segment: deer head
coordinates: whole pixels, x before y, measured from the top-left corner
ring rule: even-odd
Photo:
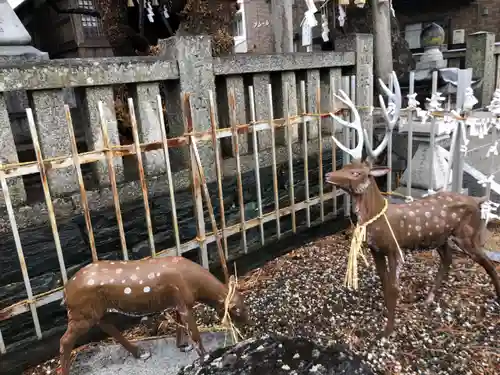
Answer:
[[[386,106],[382,95],[379,95],[379,100],[383,115],[386,122],[386,131],[383,139],[377,148],[373,149],[366,130],[362,128],[361,120],[357,109],[346,93],[339,89],[340,96],[333,94],[337,98],[350,108],[353,118],[352,122],[346,121],[332,114],[331,115],[335,120],[345,127],[356,130],[358,141],[355,147],[351,149],[344,145],[333,135],[332,137],[334,141],[340,149],[352,156],[353,161],[345,166],[341,169],[326,174],[326,181],[346,191],[352,195],[357,195],[362,194],[372,182],[372,177],[379,177],[386,174],[391,170],[387,167],[374,167],[373,164],[387,146],[389,140],[393,130],[399,118],[401,107],[401,93],[400,86],[395,73],[393,71],[392,78],[394,85],[394,93],[379,78],[379,83],[382,90],[388,97],[388,106]],[[362,160],[362,154],[364,144],[367,154],[366,160]]]

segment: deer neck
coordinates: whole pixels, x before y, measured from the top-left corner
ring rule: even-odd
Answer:
[[[199,282],[197,300],[211,307],[215,308],[219,308],[224,302],[226,298],[228,292],[228,288],[213,275],[209,274],[209,277],[201,279],[200,277]]]
[[[354,195],[353,198],[355,202],[355,208],[359,225],[360,224],[363,224],[379,214],[384,207],[385,198],[380,191],[373,177],[370,177],[370,183],[364,192],[361,194]]]

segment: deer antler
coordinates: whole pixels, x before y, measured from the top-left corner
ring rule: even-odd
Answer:
[[[341,150],[351,155],[355,159],[362,160],[363,138],[363,131],[359,114],[354,104],[349,97],[343,90],[339,90],[340,96],[333,94],[333,95],[349,107],[354,118],[354,121],[351,123],[340,118],[332,113],[329,115],[342,125],[352,129],[356,130],[358,134],[358,142],[355,148],[351,149],[345,146],[337,139],[332,134],[332,138]]]
[[[365,128],[365,141],[368,158],[374,161],[388,145],[389,137],[399,119],[402,101],[401,89],[395,72],[393,70],[392,76],[394,87],[394,91],[392,91],[385,85],[381,79],[379,79],[379,83],[382,90],[388,96],[388,106],[386,107],[383,97],[379,94],[379,100],[382,110],[384,118],[387,124],[385,136],[377,148],[374,151]]]

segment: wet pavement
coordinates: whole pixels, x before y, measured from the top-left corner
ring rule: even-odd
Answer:
[[[175,345],[175,338],[163,338],[159,339],[145,340],[138,342],[141,347],[151,352],[151,357],[146,360],[136,359],[129,354],[122,346],[114,344],[95,344],[79,352],[71,367],[71,375],[176,375],[181,367],[192,363],[198,356],[195,350],[185,353],[181,352]],[[224,346],[225,338],[225,334],[222,332],[208,333],[202,333],[202,340],[207,351],[211,351]]]

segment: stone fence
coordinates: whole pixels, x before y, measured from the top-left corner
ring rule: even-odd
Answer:
[[[165,120],[168,128],[168,138],[184,135],[184,125],[181,113],[181,93],[190,93],[194,132],[207,131],[210,127],[208,92],[214,92],[217,109],[215,116],[220,128],[229,127],[229,114],[228,95],[231,90],[235,92],[235,120],[239,125],[251,122],[248,87],[253,86],[255,101],[255,120],[284,117],[284,86],[289,87],[290,114],[314,112],[316,100],[316,85],[321,85],[321,112],[328,112],[334,109],[331,93],[341,87],[342,74],[357,75],[356,87],[352,87],[358,105],[372,105],[372,36],[358,34],[338,41],[337,52],[298,53],[262,55],[237,55],[212,59],[210,38],[204,36],[171,38],[162,42],[162,56],[153,57],[51,60],[0,68],[0,156],[7,165],[5,173],[18,176],[8,178],[13,205],[18,208],[18,223],[21,227],[45,221],[45,207],[39,174],[16,172],[15,163],[37,164],[25,111],[28,106],[33,109],[41,151],[46,162],[61,163],[62,158],[71,156],[71,142],[63,104],[70,105],[79,154],[104,148],[97,102],[102,101],[111,145],[132,143],[123,118],[128,111],[118,111],[114,98],[117,87],[126,85],[126,96],[134,98],[140,142],[144,144],[161,141],[161,126],[157,110],[157,94],[163,95]],[[71,165],[66,168],[48,169],[48,182],[57,216],[70,216],[80,205],[79,186],[75,168]],[[88,193],[90,210],[112,205],[106,159],[81,165]],[[140,198],[136,164],[133,156],[113,157],[120,197],[125,202]],[[161,150],[144,152],[144,166],[148,181],[148,192],[153,195],[158,190],[164,191],[164,187],[156,188],[157,182],[164,175],[165,167]],[[170,150],[176,190],[189,187],[189,180],[186,168],[189,161],[187,150],[180,149]],[[213,180],[213,152],[206,148],[202,159],[209,180]],[[240,155],[245,169],[245,157],[251,150],[251,135],[240,136]],[[231,165],[232,152],[230,143],[222,142],[221,149],[225,164]],[[259,150],[264,153],[270,148],[268,136],[260,135]],[[299,98],[301,81],[305,82],[306,100],[303,104]],[[276,134],[278,146],[284,146],[284,128]],[[308,132],[309,141],[317,138],[317,128],[310,126]],[[0,229],[9,227],[5,214],[0,216]],[[270,83],[273,89],[272,102],[268,101],[268,87]],[[301,132],[295,132],[294,139],[299,140]],[[231,176],[231,166],[224,169]],[[126,109],[127,101],[125,97],[122,106]],[[0,210],[5,204],[0,201]]]

